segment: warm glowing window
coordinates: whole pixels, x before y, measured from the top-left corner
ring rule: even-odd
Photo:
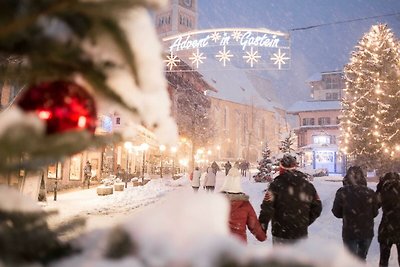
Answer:
[[[317,135],[313,136],[313,143],[316,144],[330,144],[331,142],[331,137],[327,135]]]

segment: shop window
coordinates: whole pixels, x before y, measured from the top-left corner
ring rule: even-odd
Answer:
[[[315,154],[315,159],[317,163],[333,163],[334,161],[334,152],[332,151],[316,151]]]
[[[80,154],[72,157],[70,161],[70,175],[69,179],[72,180],[80,180],[81,178],[81,163],[82,157]]]

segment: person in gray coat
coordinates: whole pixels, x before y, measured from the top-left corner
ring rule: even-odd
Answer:
[[[207,173],[206,173],[204,181],[204,185],[203,185],[206,191],[213,192],[215,188],[216,180],[216,175],[212,167],[208,167],[207,169]]]
[[[195,167],[195,169],[192,174],[191,177],[191,184],[194,191],[196,192],[198,191],[200,186],[201,172],[199,168],[200,167]]]

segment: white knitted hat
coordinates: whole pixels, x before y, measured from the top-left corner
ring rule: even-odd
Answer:
[[[221,191],[232,193],[239,193],[243,192],[243,190],[241,186],[241,176],[239,170],[236,168],[232,168],[229,172],[225,179],[224,183],[221,188]]]

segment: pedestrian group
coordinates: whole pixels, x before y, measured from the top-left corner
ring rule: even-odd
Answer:
[[[241,179],[245,173],[239,163],[232,165],[229,161],[224,164],[226,177],[220,191],[229,200],[230,206],[229,228],[231,233],[242,241],[247,242],[246,230],[248,229],[259,241],[264,241],[267,237],[266,232],[271,221],[272,245],[291,244],[308,237],[308,228],[320,215],[322,211],[322,203],[313,184],[309,182],[306,175],[296,169],[297,165],[296,158],[286,153],[280,161],[279,174],[269,185],[261,205],[261,209],[258,218],[249,200],[249,196],[244,193],[241,184]],[[361,260],[365,261],[374,235],[374,219],[377,215],[380,207],[383,213],[378,232],[378,240],[380,247],[380,257],[379,266],[383,267],[388,265],[392,245],[397,245],[398,262],[400,267],[400,177],[398,173],[389,172],[381,177],[377,186],[376,192],[367,187],[367,180],[360,166],[352,166],[347,171],[343,179],[343,186],[337,190],[332,208],[332,212],[335,217],[342,219],[342,240],[344,245],[350,252]],[[213,162],[206,172],[203,186],[205,190],[213,192],[215,188],[216,176],[219,167],[217,163]],[[197,166],[191,176],[193,190],[197,192],[200,186],[201,172]]]

